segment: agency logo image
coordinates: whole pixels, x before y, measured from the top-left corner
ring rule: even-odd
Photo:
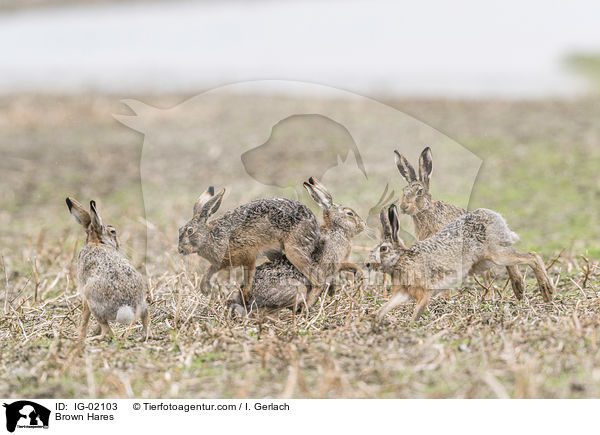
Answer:
[[[51,411],[43,406],[31,401],[21,400],[23,401],[17,401],[10,404],[4,404],[6,416],[6,427],[8,431],[12,433],[17,429],[37,429],[41,428],[46,429],[48,428]]]

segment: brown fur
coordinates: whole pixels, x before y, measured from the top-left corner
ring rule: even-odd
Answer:
[[[396,206],[391,205],[387,214],[392,219],[386,219],[382,212],[383,233],[390,236],[372,250],[372,263],[380,267],[383,271],[392,275],[392,284],[395,295],[378,313],[379,321],[388,312],[410,297],[417,301],[412,318],[413,322],[419,318],[427,305],[431,295],[444,290],[457,283],[483,263],[493,263],[500,266],[515,266],[519,264],[527,264],[532,268],[537,279],[540,291],[545,301],[550,301],[554,287],[546,272],[543,261],[536,252],[520,253],[514,249],[513,244],[519,237],[510,230],[502,216],[490,210],[480,209],[468,213],[445,226],[442,230],[426,240],[415,243],[412,247],[407,248],[400,239],[392,236],[399,233],[399,223]]]
[[[419,174],[418,179],[415,171],[406,158],[395,149],[397,169],[409,184],[404,189],[400,208],[403,214],[412,216],[417,240],[422,241],[434,235],[451,222],[467,213],[466,209],[438,200],[434,200],[430,192],[430,184],[433,167],[431,149],[427,146],[422,152],[419,159]],[[522,298],[524,291],[524,282],[516,266],[508,266],[507,271],[514,294],[518,299]],[[488,270],[494,265],[484,263],[477,266],[476,272],[480,273]]]
[[[243,302],[238,298],[232,305],[232,310],[244,315],[247,310],[291,308],[296,309],[304,306],[311,307],[322,293],[328,282],[331,292],[335,287],[335,277],[342,270],[362,274],[358,266],[348,262],[352,247],[351,242],[352,238],[364,229],[364,222],[352,209],[335,204],[326,188],[312,176],[304,186],[323,211],[324,224],[321,228],[319,239],[309,257],[310,275],[302,275],[283,254],[270,253],[269,261],[258,267],[253,286],[253,297],[244,309]]]
[[[184,255],[196,253],[211,263],[201,282],[201,288],[206,294],[212,275],[225,267],[246,266],[246,277],[242,290],[246,301],[250,298],[255,271],[256,258],[262,252],[281,248],[289,260],[306,276],[310,276],[310,253],[315,249],[315,245],[320,236],[320,230],[315,216],[307,207],[297,201],[281,198],[259,199],[240,206],[226,213],[220,218],[207,222],[208,218],[218,210],[224,193],[224,189],[216,195],[211,187],[203,193],[194,207],[194,214],[191,220],[179,230],[179,252]]]
[[[66,202],[70,212],[78,223],[82,224],[87,236],[85,246],[79,251],[77,261],[77,276],[79,292],[81,296],[83,309],[80,330],[80,342],[84,341],[87,334],[88,324],[91,313],[99,323],[99,337],[114,335],[108,321],[120,321],[124,318],[128,318],[127,322],[132,323],[136,320],[141,318],[143,325],[142,332],[144,341],[149,337],[149,315],[146,301],[144,280],[141,275],[118,249],[119,245],[116,230],[111,226],[103,225],[100,217],[97,213],[95,202],[91,200],[89,214],[74,198],[67,198]],[[132,316],[125,315],[121,313],[128,313]]]

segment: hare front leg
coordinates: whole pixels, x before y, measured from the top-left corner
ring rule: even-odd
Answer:
[[[397,306],[405,303],[409,301],[410,299],[409,295],[406,290],[400,283],[400,278],[398,272],[394,271],[390,276],[392,281],[391,288],[393,296],[391,300],[386,303],[379,311],[377,315],[378,321],[381,321],[386,314],[392,310]]]
[[[200,285],[200,289],[202,294],[206,295],[210,292],[211,286],[211,279],[214,274],[219,271],[219,267],[211,264],[209,268],[206,273],[202,277]]]
[[[362,270],[356,265],[352,263],[346,262],[342,262],[338,268],[338,272],[349,272],[353,273],[355,282],[361,282],[364,277]],[[338,285],[336,277],[333,277],[330,282],[330,285],[328,291],[328,295],[333,296],[337,291]]]
[[[384,316],[389,312],[399,305],[406,303],[410,300],[409,296],[405,293],[399,291],[393,296],[391,300],[386,303],[379,311],[377,315],[378,322],[381,322]]]
[[[419,319],[427,306],[429,301],[429,292],[425,289],[419,288],[413,290],[413,294],[417,302],[415,306],[411,320],[413,324]]]
[[[242,296],[243,300],[247,302],[251,299],[252,295],[252,286],[254,278],[256,268],[255,259],[252,259],[245,264],[246,269],[244,272],[244,284],[242,287]]]
[[[362,270],[355,264],[347,262],[342,262],[339,269],[341,271],[353,272],[355,276],[357,279],[361,279],[364,275]]]

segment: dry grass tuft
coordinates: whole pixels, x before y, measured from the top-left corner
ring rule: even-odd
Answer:
[[[227,295],[238,288],[223,275],[218,280],[220,291],[209,297],[200,295],[198,273],[188,272],[182,263],[149,280],[153,339],[140,344],[141,325],[115,329],[119,337],[113,341],[88,342],[83,353],[74,352],[80,311],[79,299],[70,279],[74,256],[67,249],[50,261],[51,269],[40,267],[38,281],[3,270],[9,282],[1,331],[0,395],[10,397],[446,397],[597,397],[600,393],[600,358],[598,351],[600,326],[599,263],[577,258],[556,260],[550,272],[559,287],[552,303],[544,303],[537,291],[535,280],[529,275],[525,300],[517,302],[503,277],[493,277],[486,290],[474,283],[454,292],[449,299],[435,298],[416,328],[409,328],[410,304],[388,315],[382,324],[375,324],[374,313],[390,297],[382,285],[360,285],[347,278],[336,295],[325,297],[307,316],[286,310],[241,320],[227,316]],[[36,288],[39,296],[37,303],[32,296]]]

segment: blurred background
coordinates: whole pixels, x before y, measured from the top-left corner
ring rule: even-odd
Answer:
[[[337,87],[372,96],[467,97],[532,98],[581,95],[597,85],[599,33],[597,23],[600,7],[595,1],[576,0],[567,7],[562,2],[537,0],[526,2],[511,0],[500,3],[460,0],[451,4],[436,0],[417,2],[374,1],[265,1],[117,1],[4,0],[0,6],[0,40],[4,59],[0,67],[0,93],[10,93],[26,91],[51,93],[112,92],[127,94],[178,92],[191,93],[235,81],[271,79],[302,80]]]
[[[237,156],[267,141],[269,132],[242,134],[271,111],[304,114],[328,112],[359,121],[369,150],[379,146],[385,156],[397,145],[414,164],[422,147],[433,145],[435,162],[433,189],[434,195],[472,208],[485,207],[501,210],[528,247],[552,254],[563,249],[600,256],[598,219],[600,211],[599,151],[600,31],[597,25],[600,5],[593,1],[576,1],[569,4],[545,1],[488,3],[469,0],[455,2],[329,1],[94,1],[3,1],[0,6],[0,132],[2,207],[0,211],[2,246],[22,249],[22,238],[67,237],[77,231],[65,212],[64,197],[96,198],[107,216],[114,216],[132,256],[143,262],[147,228],[162,228],[162,250],[174,254],[174,233],[187,218],[194,199],[214,177],[228,186],[233,195],[225,208],[267,193],[249,188]],[[174,159],[166,171],[190,182],[175,187],[155,171],[146,180],[165,189],[153,196],[161,205],[157,216],[145,216],[140,163],[146,130],[116,117],[136,114],[136,108],[120,101],[141,101],[142,105],[159,109],[178,122],[167,127],[163,115],[146,115],[145,123],[162,125],[157,136],[164,152],[153,155],[158,163]],[[375,177],[361,187],[344,177],[330,177],[329,185],[337,198],[362,211],[375,205],[387,182],[398,197],[405,182],[396,173],[391,159],[378,158],[379,164],[366,167]],[[315,125],[298,125],[284,136],[296,138],[293,152],[275,156],[279,166],[305,160],[308,168],[323,156],[317,153],[297,154],[296,150],[319,135],[334,145],[337,139]],[[261,86],[228,89],[199,104],[181,104],[194,96],[226,84],[255,80],[299,81],[319,86],[281,86],[281,82],[261,82]],[[367,107],[371,98],[405,114],[406,123],[388,122],[389,128]],[[451,181],[462,169],[471,184],[478,178],[473,190]],[[474,160],[441,146],[450,141],[468,151]],[[27,268],[32,252],[26,251],[12,260]],[[293,189],[279,194],[290,196],[303,194]]]

